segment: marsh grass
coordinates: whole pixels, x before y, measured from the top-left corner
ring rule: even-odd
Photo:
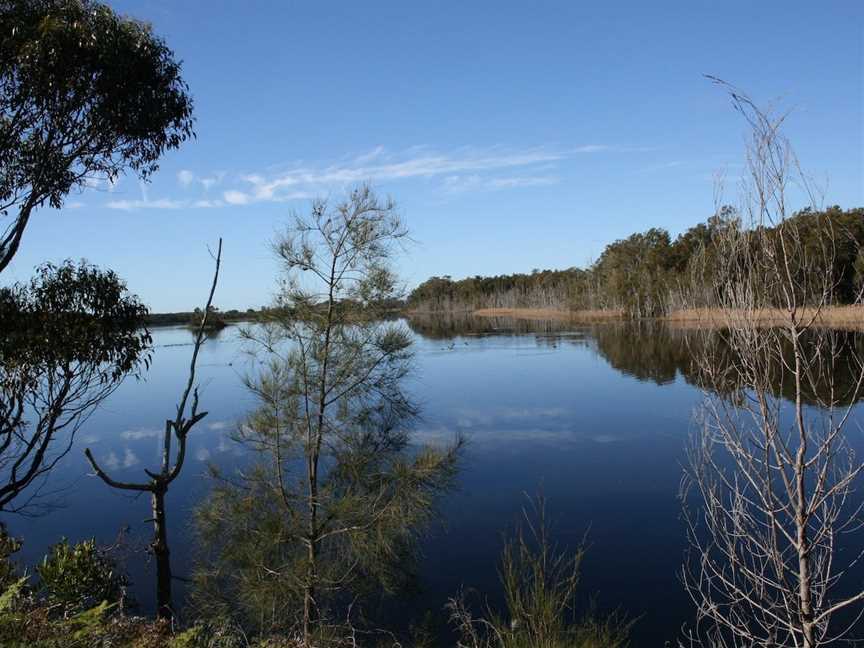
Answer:
[[[789,313],[783,309],[761,308],[748,312],[714,308],[695,308],[675,311],[665,318],[669,323],[686,327],[708,328],[744,326],[744,324],[768,327],[775,327],[788,321]],[[826,306],[818,309],[811,307],[800,308],[800,316],[804,321],[813,319],[815,325],[821,328],[841,330],[864,331],[864,304]]]
[[[508,308],[488,308],[473,311],[473,315],[480,317],[511,317],[520,319],[539,320],[559,320],[577,322],[591,322],[619,320],[624,318],[624,311],[616,309],[570,310],[556,309]]]
[[[467,594],[463,591],[447,603],[451,621],[459,636],[458,648],[626,648],[629,644],[629,633],[634,622],[617,613],[603,617],[592,610],[582,613],[577,609],[577,597],[580,581],[580,567],[585,554],[585,540],[573,553],[560,550],[551,540],[543,497],[537,497],[524,509],[522,523],[505,545],[500,561],[499,576],[505,595],[505,613],[494,611],[485,603],[483,615],[477,618],[471,610]]]
[[[694,328],[719,328],[735,326],[736,322],[754,322],[766,327],[774,327],[788,320],[788,313],[781,309],[765,308],[746,313],[736,313],[713,308],[687,308],[674,310],[664,317],[646,319],[658,319],[679,327]],[[615,309],[576,310],[509,308],[475,310],[472,314],[478,317],[507,317],[525,320],[551,320],[578,323],[592,323],[618,321],[628,319],[623,311]],[[825,306],[818,309],[811,307],[801,308],[801,316],[805,319],[813,318],[815,326],[839,330],[864,331],[864,304]]]

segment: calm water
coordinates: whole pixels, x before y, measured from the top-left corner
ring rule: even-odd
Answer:
[[[496,563],[504,532],[514,526],[528,494],[544,493],[559,547],[575,547],[588,530],[590,547],[583,569],[583,593],[604,610],[619,608],[640,619],[634,629],[636,646],[663,646],[689,618],[690,608],[677,577],[685,545],[677,498],[684,444],[692,425],[692,413],[702,397],[688,378],[689,364],[682,337],[664,329],[608,325],[568,328],[550,323],[517,323],[498,320],[411,322],[416,338],[416,373],[409,385],[424,409],[414,437],[420,441],[447,441],[460,432],[469,440],[458,490],[442,504],[442,521],[426,545],[420,591],[397,609],[404,623],[419,610],[429,610],[443,619],[442,605],[462,587],[477,589],[498,601]],[[144,467],[158,465],[161,430],[180,393],[191,350],[192,335],[184,328],[155,330],[156,355],[146,381],[125,383],[83,429],[71,454],[46,487],[58,491],[63,507],[36,519],[10,518],[11,531],[26,540],[19,562],[32,565],[63,534],[75,540],[95,535],[101,543],[113,543],[122,529],[128,527],[125,551],[137,598],[146,606],[152,605],[153,572],[142,551],[149,538],[149,499],[119,494],[88,474],[82,449],[89,446],[102,464],[121,480],[140,479]],[[208,490],[207,464],[230,466],[242,460],[239,449],[227,436],[253,403],[239,381],[249,364],[233,327],[210,339],[200,355],[201,402],[210,415],[191,434],[189,461],[168,496],[173,566],[183,576],[195,551],[185,541],[190,509]]]

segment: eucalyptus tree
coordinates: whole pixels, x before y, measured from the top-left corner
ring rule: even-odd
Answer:
[[[864,464],[854,451],[849,436],[853,407],[864,387],[863,350],[847,347],[853,339],[820,326],[821,313],[835,298],[837,280],[834,271],[839,235],[830,214],[816,210],[805,220],[789,213],[792,183],[805,190],[805,200],[814,195],[782,130],[784,117],[762,111],[745,95],[731,88],[732,102],[751,128],[740,213],[746,227],[725,228],[719,239],[713,299],[723,322],[722,356],[709,351],[722,348],[705,344],[706,353],[698,355],[700,373],[706,392],[684,482],[685,513],[691,550],[683,572],[684,583],[697,607],[697,625],[684,640],[689,645],[760,647],[792,646],[810,648],[851,638],[849,619],[856,620],[864,610],[864,590],[849,572],[863,555],[860,529],[861,498],[854,491],[860,485]],[[776,325],[766,326],[760,317],[768,308],[776,314]]]
[[[60,265],[44,264],[29,283],[0,288],[0,511],[22,511],[35,502],[50,471],[69,451],[77,431],[90,415],[130,374],[134,374],[149,363],[150,336],[144,325],[147,310],[115,274],[83,263],[77,264],[68,261]]]
[[[46,204],[59,209],[70,192],[94,182],[114,182],[125,170],[133,170],[144,181],[157,169],[157,161],[166,150],[174,149],[193,134],[192,102],[172,51],[144,23],[119,16],[106,5],[92,0],[0,0],[0,273],[8,266],[18,249],[33,211]]]
[[[149,548],[156,560],[156,575],[157,613],[159,617],[169,619],[173,617],[172,576],[167,530],[167,518],[165,499],[170,486],[179,475],[183,467],[186,454],[188,433],[207,415],[206,411],[198,412],[199,394],[195,380],[198,355],[205,339],[212,302],[218,281],[221,262],[222,242],[220,238],[215,259],[215,271],[205,308],[198,325],[190,363],[188,377],[174,416],[166,420],[164,425],[161,466],[158,472],[144,470],[148,479],[144,482],[124,482],[111,477],[100,467],[89,448],[85,449],[85,455],[96,475],[109,486],[116,489],[150,494],[154,537]],[[172,455],[172,444],[176,440],[177,446],[176,455]]]
[[[292,223],[273,245],[284,272],[276,303],[246,335],[261,362],[246,383],[259,404],[235,435],[239,442],[253,451],[255,463],[234,475],[219,475],[212,496],[198,511],[199,536],[208,553],[197,574],[197,602],[211,608],[216,607],[264,633],[295,632],[306,647],[340,633],[339,626],[349,625],[363,595],[395,588],[410,574],[419,532],[432,517],[436,498],[451,482],[457,463],[458,443],[442,448],[411,446],[408,426],[418,411],[405,392],[403,382],[411,367],[411,336],[402,324],[381,321],[383,307],[397,291],[397,280],[387,264],[407,234],[392,202],[381,199],[366,185],[351,191],[343,201],[316,200],[309,215],[295,214]]]

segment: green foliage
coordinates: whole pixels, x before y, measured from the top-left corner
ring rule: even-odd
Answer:
[[[551,541],[545,511],[545,503],[542,497],[534,501],[532,509],[524,511],[524,523],[507,542],[502,553],[499,575],[505,593],[506,614],[501,614],[487,608],[484,617],[476,618],[470,610],[464,593],[448,602],[452,622],[460,636],[459,648],[624,648],[629,645],[629,634],[632,623],[616,614],[603,618],[593,614],[579,615],[575,607],[580,575],[580,567],[585,551],[582,545],[573,554],[558,550]]]
[[[125,283],[112,270],[102,270],[84,262],[76,263],[68,260],[58,265],[47,263],[39,266],[29,283],[0,288],[0,301],[4,306],[0,329],[0,362],[5,372],[27,372],[31,375],[58,367],[89,365],[99,371],[99,382],[115,381],[150,360],[147,351],[152,339],[143,324],[148,311],[135,295],[128,293]]]
[[[563,307],[584,308],[590,301],[591,290],[590,275],[587,271],[576,269],[558,271],[544,270],[526,274],[503,275],[491,277],[478,276],[455,281],[449,276],[430,278],[413,290],[407,299],[409,308],[420,311],[468,311],[484,308],[559,308]]]
[[[861,301],[864,297],[864,249],[861,249],[858,254],[854,267],[854,292],[856,300]]]
[[[608,245],[592,270],[598,277],[598,282],[603,288],[603,293],[609,307],[618,307],[634,317],[649,317],[662,314],[666,308],[667,286],[672,270],[672,246],[668,232],[662,229],[653,228],[644,233],[636,234]]]
[[[55,546],[36,569],[42,580],[33,586],[29,576],[11,578],[0,587],[0,645],[11,648],[162,648],[170,643],[172,636],[167,624],[126,616],[122,604],[118,604],[126,580],[90,540],[71,547],[65,540]],[[212,643],[209,648],[220,648],[218,644]]]
[[[109,6],[93,0],[1,0],[0,5],[0,196],[1,216],[11,216],[11,223],[0,235],[0,272],[15,254],[32,210],[46,203],[58,209],[70,191],[97,177],[111,181],[126,169],[132,169],[144,180],[157,169],[157,161],[166,150],[174,149],[193,134],[192,102],[172,51],[141,22],[118,16]]]
[[[71,633],[71,637],[72,641],[84,641],[91,640],[100,634],[105,616],[112,606],[105,600],[91,608],[83,609],[69,618],[65,626]]]
[[[211,496],[198,510],[196,520],[200,542],[208,553],[196,573],[196,603],[209,615],[231,616],[258,635],[299,633],[308,642],[313,635],[321,642],[338,641],[344,625],[363,613],[372,597],[397,590],[411,580],[421,531],[432,520],[436,499],[454,480],[458,448],[411,448],[408,430],[416,411],[401,385],[411,366],[410,333],[401,325],[380,323],[381,312],[395,291],[396,281],[386,265],[394,247],[405,234],[392,203],[378,199],[370,189],[361,186],[339,204],[315,203],[311,216],[298,218],[274,247],[286,271],[276,307],[262,315],[262,326],[245,333],[260,355],[259,371],[246,381],[258,404],[236,437],[254,453],[255,465],[218,481]]]
[[[50,552],[36,568],[40,580],[39,591],[49,604],[62,609],[64,615],[82,613],[102,603],[119,603],[124,598],[127,581],[125,576],[117,570],[116,565],[97,547],[94,538],[72,545],[64,538],[51,548]]]
[[[17,539],[9,535],[4,524],[0,523],[0,593],[19,580],[18,570],[11,557],[21,549],[22,543]]]
[[[829,273],[835,286],[834,297],[836,302],[844,304],[853,303],[859,296],[859,291],[862,284],[864,263],[860,259],[864,251],[864,208],[842,210],[837,205],[820,212],[804,210],[790,219],[789,225],[797,230],[795,237],[800,237],[800,248],[812,256],[819,255],[818,248],[823,247],[827,248],[833,256],[833,267],[823,269]],[[805,282],[808,277],[800,276],[799,281]]]
[[[0,613],[5,614],[11,613],[14,609],[17,601],[21,596],[25,589],[28,577],[22,577],[12,581],[5,587],[3,592],[0,596]]]
[[[740,216],[727,205],[705,222],[688,229],[673,240],[665,229],[653,228],[607,245],[597,261],[588,268],[486,277],[474,277],[453,281],[449,276],[433,277],[419,285],[408,297],[408,307],[417,311],[451,311],[500,308],[619,309],[634,318],[661,316],[676,308],[708,306],[715,284],[723,281],[724,261],[719,243],[731,235],[749,237],[748,245],[756,245],[757,236],[743,232]],[[864,282],[864,262],[861,251],[864,240],[864,208],[843,210],[836,206],[819,213],[803,209],[784,226],[800,235],[803,249],[815,252],[819,246],[829,245],[834,257],[832,268],[824,270],[831,273],[834,283],[833,299],[838,303],[851,303],[858,297]],[[764,227],[765,241],[777,240],[778,229]],[[805,285],[808,277],[805,272],[798,280]]]
[[[205,328],[209,331],[220,330],[227,326],[224,315],[215,307],[211,307],[207,315],[207,319]],[[188,320],[189,327],[196,331],[200,327],[204,314],[200,308],[196,308]]]
[[[26,595],[28,577],[22,577],[7,584],[0,596],[0,642],[4,645],[16,645],[11,642],[21,642],[22,638],[20,630],[27,620],[27,611],[22,605],[22,600]]]

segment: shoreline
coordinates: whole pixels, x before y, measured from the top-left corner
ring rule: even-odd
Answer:
[[[482,318],[503,317],[534,321],[543,320],[564,321],[576,323],[597,323],[629,320],[621,310],[583,310],[572,311],[556,309],[521,308],[484,308],[486,309],[450,311],[433,311],[429,312],[409,311],[405,315],[469,315]],[[679,309],[665,316],[656,318],[646,318],[652,321],[663,321],[675,327],[688,328],[710,328],[728,326],[741,318],[726,314],[715,308]],[[823,327],[854,331],[864,331],[864,305],[826,306],[815,320],[815,324]],[[756,324],[764,326],[772,326],[781,324],[785,321],[786,313],[780,309],[764,309],[754,313]],[[817,313],[811,308],[802,310],[805,317],[813,317]]]
[[[580,322],[620,321],[626,319],[623,312],[619,310],[591,310],[569,311],[554,309],[524,308],[490,308],[471,311],[465,311],[477,317],[511,317],[516,319],[535,320],[550,320]]]

